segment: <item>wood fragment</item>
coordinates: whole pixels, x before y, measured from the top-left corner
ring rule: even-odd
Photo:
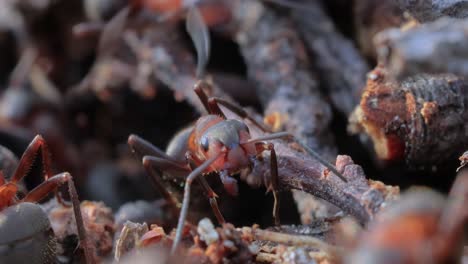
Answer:
[[[405,159],[408,164],[414,167],[424,166],[428,167],[437,165],[460,153],[468,147],[467,129],[468,111],[466,107],[468,103],[468,82],[464,79],[451,74],[430,75],[422,74],[406,79],[402,82],[397,82],[388,77],[388,72],[383,67],[378,67],[369,74],[368,82],[359,107],[355,111],[353,130],[357,132],[363,132],[373,139],[375,151],[380,159],[392,161]]]
[[[273,10],[256,1],[237,1],[236,10],[249,10],[249,12],[236,12],[237,33],[236,38],[247,65],[250,78],[257,84],[257,92],[265,109],[265,116],[280,116],[278,129],[288,131],[294,134],[322,155],[330,160],[336,155],[336,150],[328,128],[331,117],[330,107],[321,96],[316,78],[310,71],[310,64],[303,44],[294,28],[291,20],[278,14]],[[303,155],[297,148],[282,141],[274,141],[278,159],[281,188],[301,190],[323,199],[338,207],[345,212],[357,218],[359,222],[364,223],[368,221],[384,202],[386,198],[381,190],[373,189],[368,183],[360,166],[354,164],[348,156],[338,156],[337,167],[341,167],[344,174],[348,174],[348,184],[344,184],[338,177],[328,177],[323,165],[311,158]],[[252,172],[262,177],[269,174],[269,166],[262,165]]]
[[[128,221],[123,224],[122,229],[118,235],[117,234],[114,242],[115,246],[114,247],[114,260],[119,261],[123,255],[129,252],[138,246],[139,242],[141,238],[149,229],[146,223],[141,224]]]
[[[244,0],[233,2],[234,15],[233,23],[236,30],[235,39],[239,46],[242,55],[247,66],[248,76],[256,85],[256,92],[264,109],[265,118],[276,124],[275,131],[287,131],[292,133],[310,147],[328,160],[336,155],[336,149],[328,128],[332,115],[330,106],[320,94],[317,77],[311,72],[310,64],[305,47],[291,19],[281,15],[259,1]],[[302,203],[306,200],[313,200],[315,204],[319,204],[324,207],[323,203],[317,202],[315,198],[306,194],[293,195],[299,199],[296,203]],[[303,219],[309,219],[310,210],[301,206]],[[242,10],[249,10],[243,13]]]
[[[320,85],[323,86],[330,97],[334,106],[347,117],[359,102],[362,91],[365,86],[365,76],[369,69],[368,65],[353,43],[338,31],[333,22],[327,15],[318,1],[312,1],[307,4],[307,9],[297,9],[293,10],[292,16],[300,31],[309,52],[312,57],[311,63],[316,71],[320,81]]]
[[[468,37],[466,33],[468,30],[468,20],[459,20],[447,18],[442,18],[436,21],[418,26],[407,30],[391,29],[385,31],[378,34],[375,39],[378,55],[378,59],[394,78],[401,80],[407,77],[415,75],[419,73],[450,73],[468,76],[468,52],[466,48],[468,44]]]
[[[283,122],[281,129],[291,132],[306,142],[306,144],[326,156],[332,153],[336,153],[328,129],[328,125],[331,119],[331,110],[329,106],[320,94],[317,78],[310,71],[310,65],[304,45],[300,39],[298,33],[294,28],[292,21],[286,17],[279,15],[258,1],[238,1],[239,5],[238,10],[255,10],[251,13],[241,14],[236,19],[239,24],[236,39],[240,47],[243,56],[247,65],[249,78],[256,83],[257,93],[264,107],[265,116],[276,113],[285,114],[287,122]],[[251,14],[257,9],[257,14]]]

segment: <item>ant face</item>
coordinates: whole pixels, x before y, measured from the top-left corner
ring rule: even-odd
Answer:
[[[203,155],[204,159],[208,159],[221,154],[219,160],[212,164],[212,168],[217,171],[226,170],[233,172],[246,167],[250,162],[250,157],[256,155],[255,146],[253,143],[245,143],[251,138],[248,127],[243,123],[237,120],[232,119],[224,120],[216,116],[210,115],[199,120],[199,124],[203,126],[196,126],[203,129],[197,131],[198,136],[198,152]]]

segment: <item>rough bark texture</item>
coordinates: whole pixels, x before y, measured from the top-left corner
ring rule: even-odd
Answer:
[[[422,74],[407,79],[400,83],[390,80],[385,70],[379,67],[370,73],[366,89],[363,95],[360,106],[356,109],[354,119],[357,130],[361,129],[372,138],[376,152],[381,159],[392,160],[406,159],[410,166],[432,166],[442,162],[462,152],[468,145],[468,129],[467,125],[468,117],[468,81],[451,74],[432,75]]]
[[[323,99],[319,91],[317,81],[310,71],[309,64],[304,47],[290,20],[277,14],[257,1],[238,1],[234,10],[238,10],[236,20],[238,32],[236,38],[247,65],[250,78],[257,83],[257,92],[265,108],[265,116],[273,118],[274,129],[290,131],[322,155],[330,159],[336,152],[333,141],[331,140],[328,125],[331,118],[330,106]],[[277,153],[281,188],[294,189],[303,191],[325,200],[335,205],[348,214],[353,215],[362,223],[366,223],[397,190],[370,183],[366,179],[361,167],[354,164],[348,156],[339,156],[337,166],[344,171],[345,177],[349,177],[348,183],[342,182],[338,177],[329,175],[322,164],[297,150],[297,146],[278,140],[274,142]],[[268,162],[264,162],[255,167],[253,174],[262,178],[270,175]],[[253,137],[257,136],[260,132],[251,130]]]
[[[332,100],[333,105],[345,115],[349,115],[358,103],[362,90],[365,86],[365,76],[369,69],[366,62],[352,42],[341,34],[335,27],[332,20],[326,14],[319,2],[315,1],[311,1],[304,10],[296,9],[293,13],[293,18],[298,26],[309,52],[314,59],[311,61],[319,76],[321,86],[323,86]]]
[[[396,187],[386,186],[383,183],[367,180],[363,170],[361,166],[354,164],[352,160],[349,156],[341,155],[337,157],[337,169],[342,172],[347,181],[346,183],[339,178],[327,172],[324,166],[304,153],[294,150],[293,146],[289,145],[283,141],[274,141],[277,150],[280,186],[283,189],[301,190],[333,204],[348,214],[354,217],[362,224],[367,223],[383,207],[398,196],[400,190]],[[259,177],[265,177],[270,176],[269,163],[262,163],[252,172]]]
[[[468,51],[466,48],[468,45],[468,20],[458,20],[447,18],[442,18],[437,21],[419,26],[408,30],[390,29],[379,34],[375,39],[378,51],[379,62],[383,63],[384,65],[395,78],[402,80],[406,77],[420,73],[451,73],[455,74],[468,75]]]
[[[236,38],[247,66],[249,78],[256,83],[256,91],[265,110],[264,114],[273,120],[275,130],[284,130],[293,133],[322,155],[330,159],[336,155],[336,149],[328,129],[331,118],[331,108],[320,94],[317,80],[315,76],[311,74],[309,61],[303,44],[299,37],[298,32],[294,29],[292,21],[288,18],[280,16],[257,1],[239,1],[234,10],[250,10],[250,12],[238,12],[236,19],[238,29]],[[316,201],[312,196],[297,192],[293,192],[297,204],[303,220],[310,219],[311,206],[326,215],[330,209]]]
[[[332,157],[336,152],[328,127],[332,116],[330,108],[320,93],[317,80],[310,70],[310,63],[307,57],[303,42],[301,40],[290,19],[280,16],[257,1],[239,1],[240,7],[236,10],[251,10],[245,13],[238,12],[239,29],[236,37],[247,66],[249,77],[256,83],[257,93],[265,109],[265,116],[278,114],[284,121],[279,129],[289,131],[305,141],[311,147],[317,150],[325,156]]]
[[[412,0],[398,0],[397,3],[402,9],[408,11],[413,16],[417,19],[422,22],[432,21],[443,16],[448,16],[458,18],[463,18],[468,16],[468,1],[464,0],[420,0],[416,1]]]

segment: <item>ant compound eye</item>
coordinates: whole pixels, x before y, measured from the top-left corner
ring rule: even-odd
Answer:
[[[200,145],[205,152],[208,151],[209,147],[209,142],[208,137],[202,137],[200,141]]]

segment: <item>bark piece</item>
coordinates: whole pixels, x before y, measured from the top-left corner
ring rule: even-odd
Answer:
[[[390,29],[378,34],[375,40],[378,51],[378,56],[379,62],[383,64],[396,79],[401,80],[407,77],[420,73],[450,73],[464,75],[468,75],[468,52],[466,48],[468,44],[468,20],[459,20],[447,18],[442,18],[434,22],[422,25],[406,30],[394,29]]]
[[[294,9],[292,16],[298,26],[308,50],[312,57],[311,63],[317,72],[320,79],[320,85],[323,86],[330,97],[334,106],[347,117],[359,102],[362,91],[365,86],[365,78],[366,74],[369,70],[367,63],[356,48],[353,43],[338,31],[332,21],[326,14],[319,2],[312,1],[307,4],[307,9]]]
[[[294,27],[293,21],[287,17],[280,15],[258,1],[243,0],[235,3],[234,10],[238,10],[234,19],[237,27],[237,33],[235,37],[247,66],[249,78],[256,84],[256,91],[264,108],[264,113],[267,118],[272,118],[279,126],[273,128],[277,130],[284,130],[293,133],[322,155],[329,158],[337,155],[332,136],[327,130],[332,116],[331,109],[320,93],[317,78],[311,73],[310,64],[304,45]],[[297,194],[294,198],[299,198],[298,203],[309,203],[320,204],[311,195]],[[300,212],[304,219],[310,218],[308,209]],[[250,10],[243,13],[239,10]],[[305,209],[302,205],[299,209]]]
[[[355,131],[364,132],[373,139],[375,150],[379,158],[385,160],[398,160],[405,159],[410,166],[432,166],[440,163],[463,151],[468,145],[468,128],[466,124],[468,120],[468,111],[466,107],[468,103],[468,81],[451,74],[430,75],[422,74],[407,79],[400,83],[389,79],[387,71],[383,68],[378,67],[369,74],[368,82],[359,107],[355,110],[354,121]]]

